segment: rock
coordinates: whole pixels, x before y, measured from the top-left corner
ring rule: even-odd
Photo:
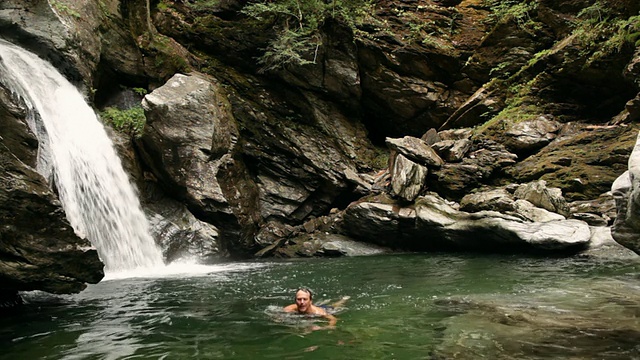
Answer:
[[[459,140],[444,140],[436,143],[431,146],[436,152],[444,161],[449,162],[460,162],[464,157],[467,153],[471,147],[473,141],[466,139]]]
[[[218,245],[219,232],[215,226],[198,220],[188,211],[184,205],[176,201],[164,197],[159,201],[145,204],[146,212],[150,225],[150,232],[163,251],[163,256],[167,263],[179,260],[194,261],[198,263],[210,263],[222,257]]]
[[[526,200],[533,204],[546,210],[560,214],[564,216],[569,216],[569,208],[566,201],[562,196],[561,190],[557,188],[547,188],[544,179],[530,183],[521,185],[515,192],[515,197],[517,198]]]
[[[460,202],[460,210],[467,212],[476,212],[486,210],[500,212],[511,212],[515,211],[515,201],[512,194],[502,188],[479,192],[465,195]]]
[[[530,202],[526,200],[519,199],[514,202],[514,212],[521,216],[523,218],[529,221],[536,222],[546,222],[562,220],[567,219],[563,215],[553,212],[547,210],[536,206]]]
[[[420,193],[424,185],[428,171],[427,167],[418,164],[408,159],[401,154],[397,154],[393,162],[393,167],[391,170],[391,193],[409,202],[413,201]]]
[[[498,102],[493,96],[493,92],[485,87],[480,87],[473,95],[467,98],[465,102],[456,109],[439,128],[440,131],[457,128],[472,127],[482,122],[482,114],[493,111],[497,108]]]
[[[22,45],[27,49],[37,54],[48,61],[73,82],[79,83],[83,80],[91,79],[91,74],[95,65],[95,52],[85,58],[80,56],[81,48],[74,45],[74,30],[65,25],[63,18],[58,16],[51,5],[47,2],[40,1],[28,2],[13,0],[0,1],[0,34],[15,43]],[[83,45],[92,50],[82,55],[90,54],[94,49],[94,43],[87,42]]]
[[[635,143],[638,132],[638,128],[634,126],[621,126],[588,128],[583,124],[571,123],[565,125],[556,140],[536,153],[504,170],[512,178],[511,182],[524,183],[540,180],[545,180],[550,187],[561,188],[563,195],[568,201],[589,200],[594,199],[611,189],[611,185],[619,175],[626,169],[629,155]]]
[[[517,156],[505,150],[504,147],[498,144],[488,142],[478,144],[479,149],[473,151],[459,163],[447,163],[438,169],[431,169],[427,182],[429,189],[451,199],[456,200],[460,199],[474,189],[487,182],[497,173],[507,166],[512,165],[516,163]]]
[[[215,204],[220,211],[230,213],[229,205],[217,180],[217,174],[220,167],[219,158],[231,148],[232,129],[235,125],[233,118],[224,105],[224,101],[216,86],[204,76],[196,74],[189,75],[177,74],[163,86],[146,95],[142,102],[147,120],[142,139],[144,157],[159,179],[177,193],[183,193],[190,206],[196,206],[202,210]]]
[[[611,233],[611,228],[601,226],[593,227],[592,225],[591,230],[592,234],[589,246],[587,249],[579,254],[581,257],[596,258],[610,258],[618,260],[623,260],[640,261],[640,256],[629,249],[621,245],[614,240]]]
[[[591,235],[588,225],[580,220],[562,220],[542,222],[534,222],[524,221],[519,218],[491,211],[483,211],[471,213],[456,210],[446,201],[435,194],[430,193],[417,199],[414,206],[404,207],[383,197],[377,197],[365,202],[356,203],[346,209],[341,226],[344,234],[379,245],[415,251],[442,250],[477,251],[488,252],[525,251],[560,252],[565,251],[578,251],[588,246]]]
[[[576,201],[568,203],[573,218],[574,214],[590,214],[596,216],[595,220],[599,223],[603,219],[607,225],[612,225],[616,217],[616,204],[611,192],[611,190],[594,199],[590,200]],[[595,226],[595,224],[591,224],[589,225]]]
[[[524,220],[535,222],[545,222],[566,219],[562,215],[550,212],[544,209],[537,207],[528,201],[519,199],[517,201],[510,192],[503,188],[496,189],[467,195],[460,201],[460,210],[469,212],[490,211],[494,211],[517,216]]]
[[[616,203],[617,214],[616,219],[612,228],[612,236],[617,242],[639,254],[640,254],[640,132],[629,160],[628,170],[618,177],[612,185],[611,190]]]
[[[572,213],[571,216],[572,219],[577,219],[585,222],[591,226],[598,227],[603,227],[608,225],[608,220],[596,214],[590,213]]]
[[[473,128],[460,128],[456,129],[444,130],[437,132],[441,140],[470,140],[472,136],[473,132]]]
[[[289,258],[301,256],[306,257],[330,257],[353,256],[364,256],[375,255],[390,252],[388,248],[383,247],[372,244],[362,243],[342,235],[320,232],[309,234],[303,234],[292,238],[287,241],[287,245],[282,246],[275,251],[277,256]]]
[[[520,156],[524,155],[528,155],[538,150],[547,145],[557,137],[557,132],[561,129],[561,124],[555,121],[549,119],[545,116],[541,116],[533,120],[518,122],[505,132],[506,137],[505,142],[506,147],[512,152]]]
[[[444,162],[430,146],[421,139],[409,136],[404,136],[406,137],[398,139],[388,138],[385,140],[386,144],[392,149],[399,152],[407,158],[419,164],[428,166],[437,167],[443,166]]]
[[[380,44],[368,42],[359,46],[359,54],[362,95],[362,103],[366,111],[369,122],[379,135],[397,137],[405,135],[420,136],[426,129],[439,127],[444,121],[447,115],[452,111],[452,107],[457,105],[457,101],[452,103],[449,99],[460,96],[459,91],[448,88],[442,83],[436,80],[434,73],[453,66],[458,62],[457,58],[445,55],[434,56],[431,61],[425,62],[423,57],[409,51],[392,54],[380,48]],[[403,67],[409,71],[400,71]],[[406,119],[399,122],[394,119]],[[436,58],[441,62],[435,62]]]
[[[239,134],[226,95],[214,80],[201,74],[196,73],[188,75],[177,74],[164,85],[145,96],[142,104],[148,120],[140,146],[143,158],[152,169],[155,176],[167,192],[178,195],[199,218],[215,225],[220,231],[219,237],[220,245],[232,252],[245,253],[254,251],[256,245],[253,240],[259,217],[256,184],[249,178],[244,163],[235,157],[235,145]]]
[[[382,254],[390,251],[389,249],[373,245],[355,241],[346,237],[338,235],[326,235],[325,242],[322,246],[322,250],[325,254],[332,253],[337,253],[343,256],[365,256]]]
[[[431,146],[436,143],[441,141],[442,140],[438,134],[437,130],[434,128],[430,128],[421,138],[427,145]]]

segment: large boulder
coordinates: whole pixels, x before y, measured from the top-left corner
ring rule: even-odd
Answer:
[[[473,214],[457,210],[452,204],[432,192],[418,198],[413,206],[403,206],[389,199],[379,198],[354,204],[345,210],[342,226],[342,231],[349,236],[380,245],[415,251],[436,250],[452,250],[494,252],[526,251],[537,252],[551,252],[578,251],[587,247],[590,241],[591,233],[588,225],[584,222],[572,219],[541,222],[533,222],[492,211],[481,211]]]
[[[147,123],[140,147],[144,158],[163,187],[186,203],[190,210],[201,219],[218,226],[221,230],[220,238],[228,249],[250,249],[255,225],[259,222],[257,210],[255,184],[248,178],[244,163],[235,158],[234,148],[238,137],[238,130],[227,99],[219,84],[205,75],[194,73],[189,75],[177,74],[164,85],[146,96],[142,103],[147,119]]]

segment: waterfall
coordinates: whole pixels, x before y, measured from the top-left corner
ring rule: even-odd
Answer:
[[[144,267],[154,267],[163,265],[162,254],[149,232],[149,224],[143,212],[136,192],[130,183],[112,143],[92,108],[86,103],[81,93],[52,66],[35,55],[10,43],[0,40],[0,80],[18,97],[26,104],[29,112],[28,122],[31,129],[39,139],[38,171],[49,180],[54,182],[67,217],[77,234],[90,240],[104,263],[106,272],[129,270]]]

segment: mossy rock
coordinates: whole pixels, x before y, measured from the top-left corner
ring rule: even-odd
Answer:
[[[571,201],[593,199],[610,190],[611,185],[616,178],[626,170],[629,156],[634,146],[640,125],[635,124],[628,126],[602,127],[583,132],[570,138],[556,142],[534,155],[507,169],[506,173],[513,178],[514,182],[522,183],[541,179],[547,181],[548,186],[561,188],[565,197]]]

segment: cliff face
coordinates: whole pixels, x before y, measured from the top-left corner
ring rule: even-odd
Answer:
[[[560,190],[575,209],[580,201],[602,200],[615,179],[624,171],[638,132],[639,100],[640,6],[632,0],[499,2],[487,0],[419,1],[337,2],[306,1],[294,12],[285,9],[294,2],[200,1],[55,1],[34,1],[5,1],[0,6],[0,34],[49,58],[70,77],[90,88],[97,109],[113,104],[124,88],[143,88],[152,93],[146,99],[147,130],[135,143],[139,172],[134,177],[143,191],[151,185],[165,196],[183,203],[197,218],[215,226],[222,253],[245,255],[276,250],[287,237],[320,229],[345,233],[341,210],[365,196],[389,192],[400,207],[411,206],[416,197],[430,191],[457,203],[467,194],[482,189],[541,180]],[[435,166],[399,142],[385,139],[415,137],[435,148],[442,163]],[[590,211],[610,222],[611,209]],[[189,86],[174,86],[176,73],[188,74],[181,81]],[[402,178],[411,185],[388,183]]]

